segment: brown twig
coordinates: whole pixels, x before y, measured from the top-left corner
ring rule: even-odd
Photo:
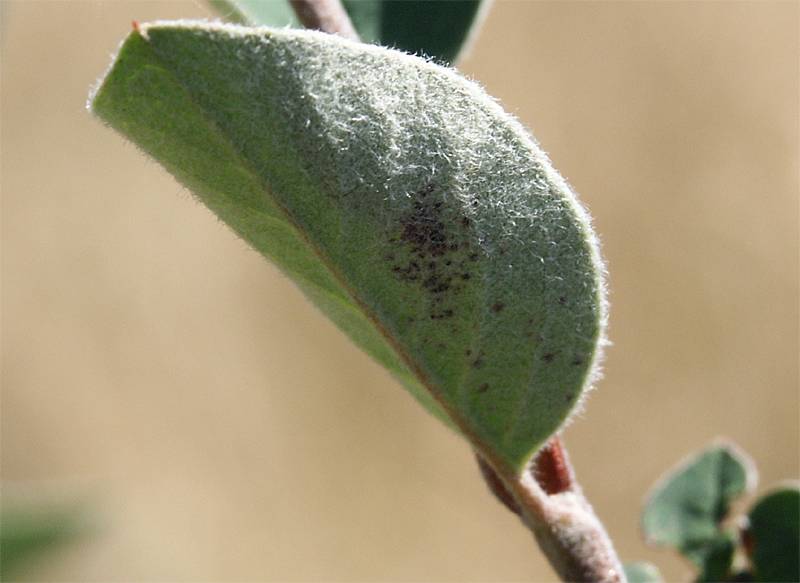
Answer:
[[[490,489],[505,506],[520,516],[524,524],[531,530],[545,555],[562,580],[579,582],[624,583],[625,577],[622,567],[605,529],[584,496],[577,482],[565,448],[556,435],[543,447],[528,470],[518,477],[512,471],[501,474],[487,462],[478,456],[481,471]]]
[[[333,34],[359,42],[360,38],[340,0],[290,0],[291,5],[301,23],[307,28],[314,29]]]

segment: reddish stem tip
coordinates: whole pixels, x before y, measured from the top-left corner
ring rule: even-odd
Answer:
[[[549,495],[553,495],[570,490],[573,485],[573,477],[571,468],[561,441],[558,437],[553,437],[542,449],[538,455],[532,468],[534,477],[545,492]]]

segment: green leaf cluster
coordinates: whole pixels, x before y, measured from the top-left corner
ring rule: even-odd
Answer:
[[[752,460],[730,443],[717,442],[686,460],[668,473],[654,488],[645,505],[642,517],[642,526],[646,540],[655,545],[673,547],[700,570],[696,581],[798,581],[798,562],[800,558],[800,490],[795,486],[787,486],[761,498],[750,511],[748,519],[730,520],[730,507],[735,500],[755,487],[757,476]]]
[[[443,64],[452,63],[456,61],[478,26],[489,0],[450,0],[442,1],[420,0],[343,0],[342,3],[362,41],[394,48],[410,53],[429,57]],[[282,27],[287,26],[299,27],[298,22],[287,0],[210,0],[211,4],[226,18],[236,23],[249,25]]]
[[[482,90],[453,71],[409,55],[316,32],[202,23],[164,23],[143,25],[129,36],[91,101],[93,112],[157,160],[248,243],[279,266],[352,340],[392,372],[429,411],[459,431],[494,462],[521,472],[530,458],[576,406],[595,375],[605,319],[602,265],[585,210],[530,136]]]

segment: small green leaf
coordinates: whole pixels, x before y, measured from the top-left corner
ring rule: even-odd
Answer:
[[[637,562],[629,562],[624,564],[624,570],[628,583],[661,583],[663,580],[659,571],[655,566],[650,563],[641,561]]]
[[[642,524],[646,540],[652,544],[671,546],[677,549],[700,566],[704,565],[706,556],[713,550],[706,546],[723,545],[719,523],[726,517],[731,502],[754,485],[755,475],[752,463],[744,454],[731,444],[717,443],[688,459],[671,471],[654,487],[645,505]],[[721,546],[717,551],[724,553]]]
[[[749,527],[747,535],[752,541],[751,557],[757,581],[774,582],[800,582],[800,488],[795,483],[780,488],[760,498],[749,512]]]
[[[402,53],[309,31],[257,29],[205,23],[154,23],[131,33],[93,100],[93,111],[164,165],[243,238],[280,266],[356,343],[392,371],[427,408],[462,431],[484,453],[521,472],[533,453],[564,421],[592,380],[605,318],[602,269],[588,218],[572,193],[525,131],[479,88],[448,69]]]
[[[421,0],[343,0],[343,4],[363,41],[382,45],[433,58],[445,64],[455,62],[475,27],[479,25],[481,13],[488,7],[489,0],[451,0],[443,1]],[[223,16],[234,22],[245,24],[275,26],[298,25],[287,0],[210,0]]]
[[[4,500],[0,517],[0,580],[8,581],[10,577],[16,577],[24,568],[46,554],[84,534],[86,529],[81,512],[73,508],[53,508],[49,506],[33,507],[11,506]]]

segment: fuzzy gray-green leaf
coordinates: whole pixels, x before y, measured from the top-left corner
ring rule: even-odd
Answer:
[[[398,52],[307,31],[257,29],[202,23],[156,23],[131,34],[93,100],[93,111],[159,161],[248,242],[281,267],[360,346],[392,371],[427,408],[459,429],[495,459],[521,470],[532,454],[566,419],[592,380],[605,315],[599,255],[586,216],[567,186],[524,130],[477,87],[450,70]]]
[[[471,35],[474,28],[480,24],[480,14],[490,0],[449,0],[443,1],[421,0],[341,0],[344,6],[363,41],[380,44],[416,54],[426,55],[444,63],[454,62]],[[277,26],[296,25],[288,0],[210,0],[225,18],[242,24]]]

